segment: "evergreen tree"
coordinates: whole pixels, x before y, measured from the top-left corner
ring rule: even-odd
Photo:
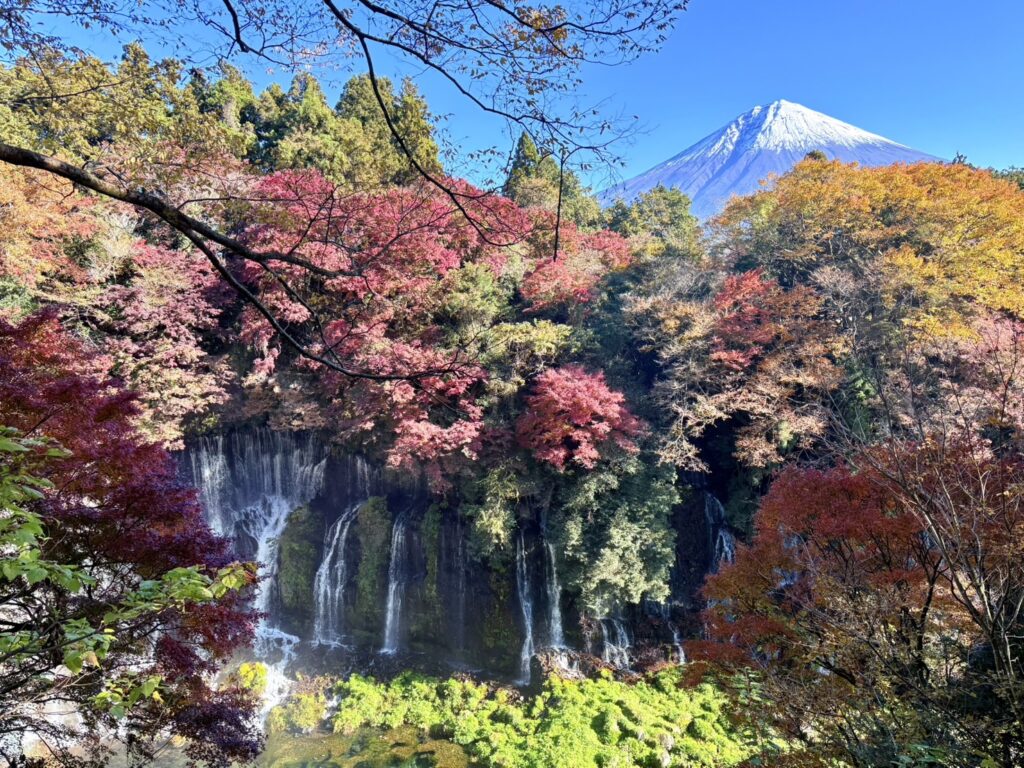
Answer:
[[[559,185],[561,181],[561,210],[562,218],[585,228],[594,228],[600,221],[600,206],[583,185],[576,174],[567,168],[562,168],[550,153],[542,153],[530,136],[524,132],[519,138],[502,193],[524,207],[537,207],[556,212],[559,207]]]
[[[356,190],[411,182],[419,175],[406,156],[407,149],[425,171],[440,174],[441,166],[427,105],[411,83],[405,83],[397,98],[390,80],[378,78],[377,86],[395,131],[402,137],[405,148],[400,145],[382,113],[371,81],[367,75],[356,76],[347,82],[334,109],[330,107],[318,82],[310,74],[296,76],[287,94],[276,85],[269,86],[248,110],[258,138],[250,154],[251,161],[266,169],[298,168],[317,168],[334,183]]]
[[[605,215],[607,226],[622,235],[632,239],[634,252],[649,257],[664,255],[677,256],[692,256],[699,251],[699,222],[691,212],[689,198],[677,189],[659,185],[640,196],[629,205],[619,199],[608,210]]]

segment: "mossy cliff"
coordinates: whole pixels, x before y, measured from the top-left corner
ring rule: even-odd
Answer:
[[[392,522],[386,499],[374,496],[361,506],[357,514],[355,532],[358,549],[358,562],[355,580],[356,585],[354,603],[349,625],[354,633],[379,637],[383,625],[387,586],[387,576],[390,553]]]
[[[315,605],[313,587],[321,553],[324,534],[323,518],[305,505],[293,510],[279,541],[279,570],[277,580],[277,597],[280,607],[282,628],[301,636],[308,636],[313,624]]]

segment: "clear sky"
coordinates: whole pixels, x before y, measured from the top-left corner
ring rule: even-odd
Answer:
[[[755,105],[785,98],[939,157],[952,158],[958,151],[980,166],[1024,165],[1024,1],[1014,0],[693,0],[663,51],[625,68],[595,72],[589,85],[598,93],[614,94],[630,114],[637,114],[649,130],[629,151],[624,176],[629,177],[669,157]]]
[[[1024,166],[1024,0],[692,0],[663,49],[625,67],[590,67],[585,73],[585,95],[594,101],[607,98],[612,108],[638,118],[643,131],[621,151],[626,164],[618,173],[626,179],[672,156],[754,106],[783,97],[935,156],[951,159],[960,151],[974,164],[985,167]],[[458,147],[508,143],[500,127],[449,96],[439,85],[426,80],[421,85],[435,111],[454,114],[447,127]]]
[[[619,175],[626,179],[672,156],[754,106],[782,98],[793,101],[938,157],[951,158],[959,151],[977,166],[1024,166],[1024,0],[692,0],[663,49],[625,67],[588,67],[582,97],[591,102],[607,99],[609,109],[638,118],[642,131],[620,152],[626,162]],[[464,152],[489,147],[512,148],[505,127],[472,108],[433,77],[416,78],[434,112],[450,116],[445,125],[453,146]],[[277,79],[286,84],[291,75],[244,67],[260,85]],[[342,72],[324,82],[330,98],[336,95]],[[390,66],[381,58],[381,69],[396,74],[409,73],[404,67]],[[463,165],[454,169],[475,178],[473,170]],[[592,179],[597,187],[607,176],[602,173]],[[112,58],[116,48],[96,53]]]

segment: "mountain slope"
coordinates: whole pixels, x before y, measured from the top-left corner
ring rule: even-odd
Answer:
[[[811,150],[820,150],[829,157],[866,166],[878,166],[901,162],[937,161],[936,158],[792,102],[780,100],[768,105],[756,107],[672,158],[627,181],[609,188],[599,195],[602,203],[609,204],[619,197],[628,201],[659,184],[679,188],[693,200],[693,211],[699,218],[706,218],[719,212],[730,196],[748,194],[757,190],[760,182],[771,174],[785,174]]]

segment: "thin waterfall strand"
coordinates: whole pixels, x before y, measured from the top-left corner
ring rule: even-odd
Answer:
[[[522,532],[517,542],[516,555],[516,577],[517,591],[522,614],[524,637],[520,655],[520,676],[518,681],[520,685],[528,685],[531,679],[531,660],[534,654],[533,623],[533,607],[526,563],[525,548]]]
[[[406,521],[404,513],[395,517],[392,531],[388,589],[384,638],[380,653],[393,655],[399,650],[401,613],[405,587],[404,570],[404,557],[406,530]]]
[[[548,556],[548,567],[547,594],[549,606],[549,643],[551,647],[562,650],[566,647],[564,635],[560,601],[561,597],[561,587],[557,570],[557,562],[553,545],[545,540],[545,549]]]

